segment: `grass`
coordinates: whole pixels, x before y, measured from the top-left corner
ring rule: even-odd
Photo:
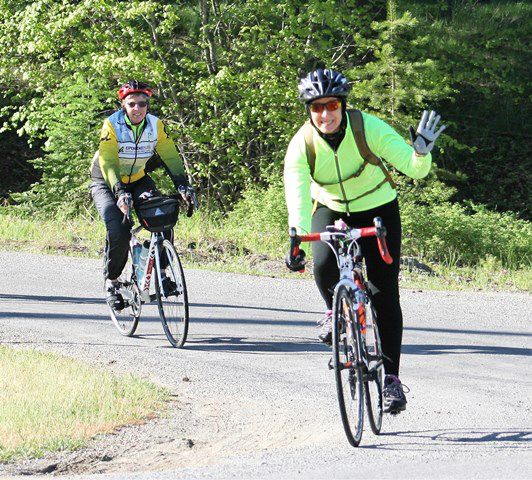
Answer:
[[[283,258],[289,242],[283,242],[282,234],[263,234],[252,238],[246,237],[239,228],[220,218],[210,218],[196,213],[190,220],[181,216],[176,233],[176,246],[186,266],[220,271],[277,277],[294,278],[285,268]],[[0,248],[6,250],[21,250],[39,253],[56,253],[97,258],[102,254],[105,231],[102,221],[81,218],[61,220],[18,217],[0,208]],[[405,288],[419,288],[443,290],[491,290],[532,291],[532,268],[505,269],[495,258],[489,256],[474,267],[461,267],[451,259],[445,264],[436,264],[420,259],[434,271],[430,275],[417,270],[402,269],[401,286]],[[296,278],[312,278],[309,272]]]
[[[94,369],[83,363],[51,353],[45,353],[34,350],[15,350],[0,345],[0,444],[0,463],[23,457],[42,457],[46,452],[77,449],[97,434],[110,432],[125,424],[139,423],[149,418],[162,409],[169,396],[165,390],[139,378],[131,376],[117,377],[107,372]]]

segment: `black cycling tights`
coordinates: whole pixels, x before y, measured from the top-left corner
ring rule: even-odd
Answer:
[[[381,217],[387,230],[387,242],[390,253],[393,258],[393,263],[389,266],[383,261],[378,250],[376,239],[372,237],[359,239],[366,264],[368,279],[376,312],[383,353],[385,355],[384,364],[386,374],[398,374],[399,368],[403,326],[402,313],[400,305],[398,280],[401,243],[401,223],[398,202],[395,200],[382,206],[366,211],[348,214],[333,211],[323,205],[319,204],[312,218],[312,232],[324,232],[327,225],[332,225],[334,221],[341,218],[351,227],[362,227],[373,226],[373,218],[377,216]],[[335,285],[340,278],[335,256],[329,247],[324,242],[313,242],[312,247],[314,263],[314,273],[317,286],[326,303],[328,310],[332,308],[332,293]]]

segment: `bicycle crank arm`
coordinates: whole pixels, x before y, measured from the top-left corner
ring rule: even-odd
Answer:
[[[343,370],[347,368],[351,368],[353,366],[353,362],[349,362],[341,364],[340,365],[340,370]],[[328,369],[330,370],[334,370],[333,360],[332,356],[329,360],[328,365]]]

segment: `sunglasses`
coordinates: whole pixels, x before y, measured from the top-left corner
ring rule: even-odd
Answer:
[[[326,103],[312,103],[309,105],[309,109],[311,112],[321,114],[325,109],[330,112],[337,110],[340,106],[341,102],[338,100],[333,100]]]
[[[144,101],[135,102],[131,101],[126,103],[129,108],[135,108],[133,107],[137,106],[140,108],[144,108],[148,106],[148,102]]]

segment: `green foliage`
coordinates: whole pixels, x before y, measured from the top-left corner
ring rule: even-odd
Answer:
[[[224,223],[224,229],[231,232],[231,237],[237,240],[239,244],[254,252],[265,253],[281,256],[286,249],[287,235],[287,212],[282,182],[277,180],[264,189],[254,186],[245,191],[242,198],[237,204]]]
[[[531,76],[530,41],[532,6],[531,2],[500,0],[486,2],[470,1],[450,1],[430,2],[406,0],[401,3],[401,9],[411,11],[418,22],[418,29],[426,32],[430,39],[428,50],[439,76],[447,79],[447,84],[455,93],[446,101],[440,102],[440,109],[458,142],[445,142],[439,160],[440,168],[460,174],[447,182],[457,187],[457,200],[468,199],[486,204],[492,209],[516,211],[522,218],[531,219],[530,201],[531,165],[529,158],[531,139],[527,119],[532,116],[532,104],[530,100],[530,80]]]
[[[445,80],[422,54],[426,40],[416,28],[416,19],[407,14],[397,19],[387,17],[386,1],[369,2],[317,0],[303,2],[263,0],[230,2],[224,1],[130,1],[125,9],[119,0],[90,0],[55,2],[51,0],[19,2],[0,0],[0,22],[4,33],[0,41],[0,77],[14,103],[3,110],[10,115],[9,127],[47,141],[47,149],[35,165],[44,173],[30,193],[15,197],[31,211],[37,208],[55,211],[61,203],[74,212],[88,199],[82,194],[87,177],[84,173],[96,144],[102,118],[97,116],[114,105],[114,92],[119,84],[132,76],[147,80],[158,87],[154,108],[165,118],[175,136],[178,147],[207,204],[229,211],[244,189],[253,184],[266,185],[271,177],[280,174],[286,144],[304,117],[295,95],[298,76],[320,62],[348,72],[356,82],[352,99],[359,105],[388,117],[405,132],[407,124],[419,116],[420,104],[433,104],[450,93]]]
[[[493,212],[480,205],[471,204],[465,205],[449,202],[448,197],[452,194],[440,182],[434,182],[420,190],[404,188],[400,197],[403,232],[403,255],[419,258],[425,261],[441,263],[452,267],[494,265],[514,269],[530,267],[532,263],[532,225],[514,214]],[[274,253],[279,255],[285,252],[288,244],[286,210],[282,185],[277,181],[264,190],[255,186],[247,190],[223,224],[224,231],[241,245],[255,252]]]
[[[93,130],[95,125],[96,109],[100,102],[94,90],[87,88],[87,81],[80,73],[64,80],[58,87],[44,98],[34,98],[35,109],[27,112],[29,125],[43,125],[47,136],[43,150],[46,155],[33,161],[34,165],[43,171],[41,181],[35,184],[30,191],[13,195],[14,199],[21,202],[24,209],[30,212],[58,212],[60,208],[65,213],[79,213],[80,209],[87,204],[89,163],[96,148],[96,138],[86,134]]]
[[[476,204],[481,203],[500,211],[513,210],[522,218],[530,218],[530,136],[526,119],[531,118],[529,36],[532,5],[528,2],[426,1],[242,0],[230,2],[223,0],[133,0],[126,3],[116,0],[0,0],[0,97],[0,118],[5,119],[4,129],[16,130],[33,144],[44,143],[42,155],[32,163],[42,174],[29,191],[12,196],[27,213],[74,215],[88,208],[88,170],[103,119],[116,105],[116,87],[131,77],[149,81],[158,91],[151,108],[166,121],[200,193],[201,203],[224,214],[229,229],[252,249],[262,244],[273,251],[286,230],[283,193],[279,180],[286,146],[305,116],[295,97],[298,76],[321,63],[345,72],[353,82],[350,103],[380,116],[406,135],[408,125],[417,123],[422,108],[438,109],[449,126],[436,148],[437,165],[429,178],[415,182],[399,175],[406,233],[405,252],[451,263],[474,264],[491,255],[506,266],[530,262],[530,224],[519,222],[514,214],[493,213]],[[158,172],[156,180],[169,189],[170,183]],[[265,232],[255,245],[251,239],[259,232]]]
[[[447,264],[451,266],[479,265],[491,257],[503,266],[515,269],[530,266],[532,259],[532,226],[529,222],[517,218],[516,214],[492,212],[480,205],[469,204],[469,208],[456,203],[444,202],[431,205],[423,205],[416,201],[402,201],[401,206],[404,233],[403,248],[403,255],[418,257],[423,259]]]

